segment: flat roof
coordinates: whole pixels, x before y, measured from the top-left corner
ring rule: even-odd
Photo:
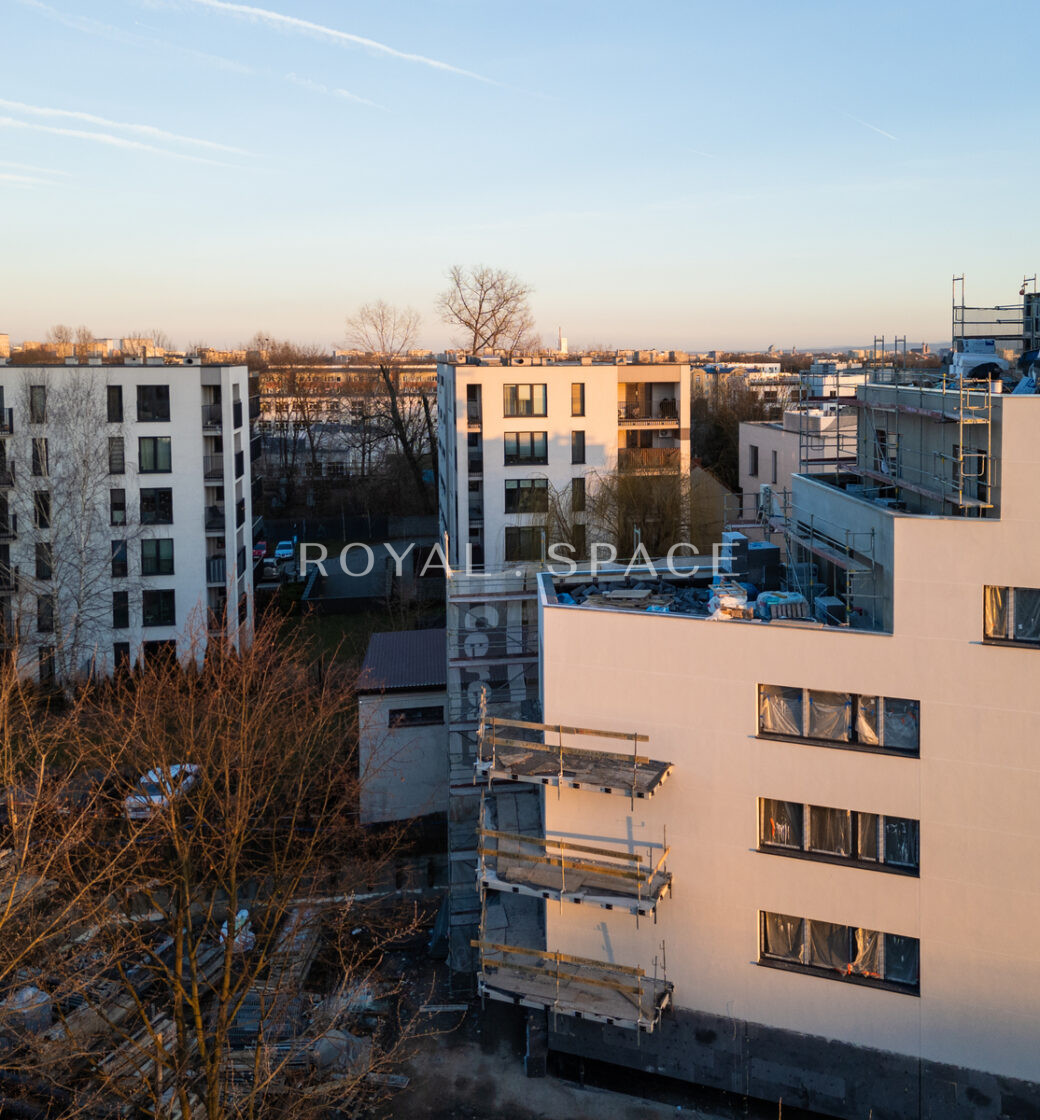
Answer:
[[[446,629],[435,629],[378,633],[372,635],[361,671],[357,689],[359,693],[373,693],[414,689],[444,689],[447,682],[447,658]]]

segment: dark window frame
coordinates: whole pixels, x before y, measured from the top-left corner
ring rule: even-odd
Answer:
[[[142,628],[156,628],[176,625],[176,605],[174,589],[145,589],[142,594]]]
[[[585,430],[572,430],[571,435],[571,461],[572,465],[584,465],[586,462],[586,434]]]
[[[173,487],[142,487],[139,494],[139,511],[141,524],[154,525],[166,525],[173,524]]]
[[[169,384],[138,384],[136,388],[137,408],[137,419],[139,423],[170,422],[171,396]]]
[[[34,384],[29,386],[29,424],[41,425],[46,423],[47,407],[47,386],[43,384]]]
[[[126,539],[111,539],[111,573],[113,578],[126,578],[129,572],[128,557],[128,547]]]
[[[47,437],[33,437],[31,447],[31,473],[33,477],[49,477],[49,447]]]
[[[436,726],[445,724],[445,708],[443,704],[433,705],[417,706],[413,708],[393,709],[388,709],[388,728],[393,730],[421,726]]]
[[[52,513],[51,490],[34,490],[33,495],[33,506],[34,524],[37,529],[51,529]]]
[[[109,423],[122,423],[124,418],[123,389],[121,385],[115,385],[109,384],[107,388],[106,397],[107,419]]]
[[[544,478],[509,478],[504,481],[504,509],[506,513],[517,514],[548,512],[548,480]]]
[[[129,616],[129,592],[124,590],[118,590],[112,592],[112,629],[128,629],[130,625]]]
[[[125,488],[110,488],[110,526],[125,526],[127,522],[127,511],[126,492]]]
[[[586,416],[585,384],[584,382],[571,383],[571,417],[582,417]]]
[[[503,385],[503,417],[510,418],[547,417],[547,383],[508,383]],[[526,399],[521,397],[520,390],[529,390]]]
[[[548,465],[548,431],[521,431],[519,432],[507,432],[503,433],[504,465]]]
[[[172,442],[170,436],[140,436],[138,442],[138,474],[165,474],[172,473]],[[161,452],[164,447],[166,466],[157,465],[164,459]],[[146,457],[151,461],[152,466],[145,466]],[[150,449],[146,455],[146,447]]]
[[[1017,619],[1016,612],[1016,599],[1021,592],[1040,595],[1040,588],[1008,585],[983,585],[983,644],[1009,646],[1031,649],[1040,649],[1040,637],[1015,637]],[[994,592],[1004,593],[1004,604],[996,608],[1002,616],[1002,634],[991,632],[990,605]]]
[[[507,526],[505,530],[504,555],[506,563],[537,563],[543,561],[543,552],[542,547],[545,530],[539,526]]]
[[[174,575],[174,538],[145,538],[141,540],[141,576]],[[162,547],[168,545],[168,550]]]

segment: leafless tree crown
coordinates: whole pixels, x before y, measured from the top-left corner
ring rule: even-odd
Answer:
[[[472,354],[488,349],[502,349],[510,353],[528,349],[537,341],[534,337],[534,321],[528,301],[532,288],[510,272],[481,265],[468,270],[456,264],[449,272],[449,286],[437,299],[437,308],[444,322],[458,329],[460,333],[460,343]]]

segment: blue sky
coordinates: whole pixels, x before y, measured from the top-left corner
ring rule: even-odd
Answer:
[[[327,345],[343,341],[345,316],[369,299],[412,305],[422,313],[424,344],[440,348],[450,339],[432,306],[450,265],[484,263],[513,270],[534,286],[533,308],[546,339],[561,325],[573,343],[694,348],[852,344],[882,333],[936,341],[948,338],[950,275],[965,272],[969,299],[1005,303],[1040,266],[1038,122],[1033,91],[1040,6],[1034,2],[743,0],[646,3],[574,0],[256,0],[0,0],[0,332],[39,338],[52,322],[86,323],[101,337],[159,325],[179,343],[236,344],[257,331]]]

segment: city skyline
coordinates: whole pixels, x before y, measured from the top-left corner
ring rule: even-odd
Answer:
[[[344,341],[346,316],[376,298],[414,307],[424,316],[419,344],[441,350],[453,337],[432,307],[450,265],[485,263],[515,272],[534,288],[532,306],[541,336],[551,343],[560,324],[573,346],[777,349],[867,345],[875,333],[937,343],[949,337],[949,276],[966,274],[968,301],[1009,303],[1035,264],[1040,243],[1017,185],[1037,172],[1037,155],[1023,150],[1029,111],[1010,79],[1027,71],[1031,5],[1004,5],[1022,34],[1009,38],[998,24],[970,20],[968,5],[885,3],[836,15],[823,4],[661,5],[650,16],[618,4],[527,5],[523,11],[487,11],[474,3],[381,5],[304,0],[243,4],[212,0],[101,0],[86,17],[65,0],[8,0],[3,14],[8,66],[0,87],[0,221],[7,257],[0,326],[13,338],[41,338],[54,322],[84,323],[105,337],[159,325],[179,344],[236,345],[257,332],[330,346]],[[958,58],[989,59],[1007,82],[974,83],[968,100],[950,95]]]

